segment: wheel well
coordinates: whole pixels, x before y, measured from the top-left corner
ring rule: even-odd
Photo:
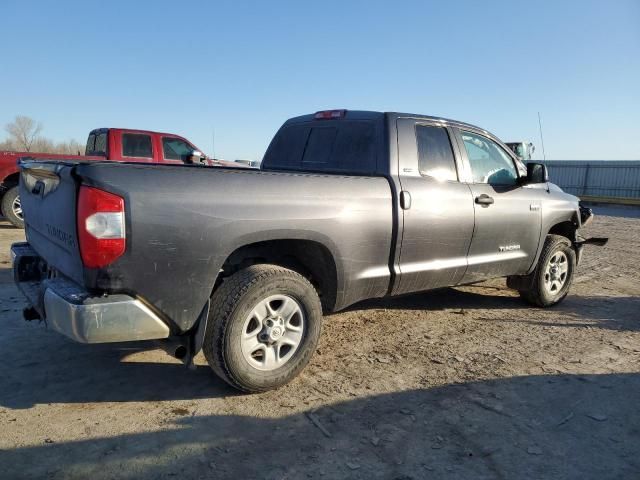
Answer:
[[[16,172],[9,175],[2,181],[2,193],[3,193],[9,189],[19,184],[19,180],[20,176],[19,172]]]
[[[317,242],[308,240],[272,240],[246,245],[237,249],[227,258],[217,279],[214,289],[218,287],[223,279],[242,269],[254,264],[261,264],[265,263],[278,265],[295,271],[307,278],[314,286],[318,292],[324,311],[331,311],[335,305],[337,289],[337,272],[335,262],[329,250],[323,245]]]
[[[572,242],[576,240],[576,232],[577,228],[576,224],[570,221],[565,221],[555,225],[550,229],[548,233],[551,234],[559,235],[563,236],[567,238]]]

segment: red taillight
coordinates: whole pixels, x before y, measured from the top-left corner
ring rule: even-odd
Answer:
[[[93,187],[81,186],[79,192],[77,214],[77,222],[78,236],[81,255],[84,266],[90,268],[97,268],[106,266],[113,262],[125,252],[125,224],[124,199],[117,195]]]
[[[340,110],[333,110],[319,111],[314,114],[314,119],[335,119],[344,117],[346,114],[346,110],[342,109]]]

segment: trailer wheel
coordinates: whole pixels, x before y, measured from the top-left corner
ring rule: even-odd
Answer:
[[[249,266],[227,278],[213,294],[203,347],[205,357],[214,372],[232,386],[246,392],[260,392],[277,388],[289,382],[301,372],[313,355],[321,332],[322,310],[318,295],[312,284],[297,272],[279,266],[266,264]]]
[[[2,198],[0,208],[4,217],[11,223],[18,228],[24,228],[24,219],[20,201],[18,185],[6,191]]]
[[[576,264],[576,255],[570,241],[565,237],[557,235],[548,235],[547,237],[536,268],[532,275],[532,280],[530,288],[519,291],[521,297],[531,304],[541,307],[547,307],[555,305],[565,298],[572,282]]]

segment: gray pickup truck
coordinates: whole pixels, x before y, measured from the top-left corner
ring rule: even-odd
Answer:
[[[26,319],[46,319],[49,326],[79,342],[91,343],[162,339],[163,346],[188,365],[202,348],[212,369],[232,386],[250,393],[275,388],[293,379],[310,360],[319,339],[323,312],[337,311],[365,299],[403,294],[503,277],[528,302],[541,308],[557,304],[567,295],[584,243],[603,244],[603,239],[581,240],[576,231],[593,217],[590,210],[579,206],[578,199],[548,182],[544,164],[522,164],[502,142],[483,129],[457,121],[411,114],[332,110],[290,119],[278,131],[267,150],[260,170],[104,162],[27,161],[21,164],[20,194],[25,215],[27,242],[12,246],[15,280],[32,305],[23,312]]]

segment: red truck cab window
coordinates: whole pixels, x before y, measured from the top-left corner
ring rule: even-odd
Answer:
[[[107,132],[95,133],[91,132],[88,138],[86,147],[85,151],[85,155],[90,156],[107,156]]]
[[[174,137],[162,137],[163,154],[165,160],[170,160],[181,161],[186,163],[189,157],[195,149],[192,145],[181,139]]]
[[[150,135],[142,134],[122,133],[122,156],[125,157],[148,158],[153,158],[152,140]]]

